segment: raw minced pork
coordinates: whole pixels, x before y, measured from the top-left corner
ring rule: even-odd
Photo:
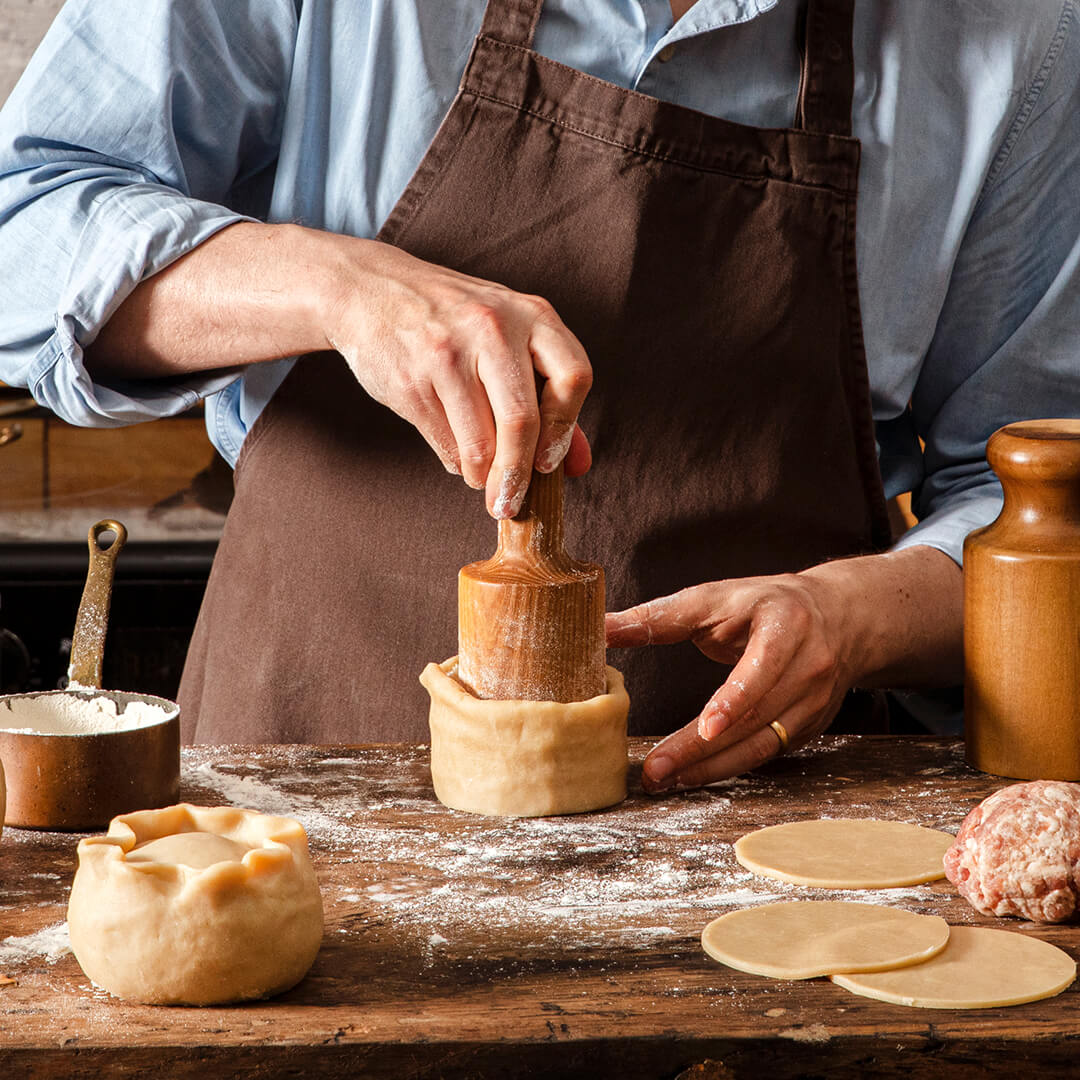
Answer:
[[[987,915],[1019,917],[1042,923],[1059,923],[1074,916],[1080,891],[1080,784],[1041,780],[1012,785],[991,795],[969,813],[943,860],[947,877],[976,910]]]

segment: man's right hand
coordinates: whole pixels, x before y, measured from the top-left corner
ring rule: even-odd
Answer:
[[[416,426],[449,471],[460,474],[472,488],[486,488],[486,505],[494,518],[513,517],[519,510],[533,471],[552,472],[565,457],[570,476],[586,471],[590,464],[589,447],[576,422],[593,377],[584,349],[546,300],[422,261],[391,245],[340,238],[342,260],[325,316],[326,341],[343,355],[366,392]],[[536,375],[545,379],[538,401]]]
[[[415,426],[447,467],[475,488],[485,488],[487,509],[497,519],[517,514],[533,469],[550,472],[565,458],[567,475],[587,472],[592,456],[576,420],[593,378],[583,347],[545,300],[419,260],[390,245],[297,226],[241,222],[226,228],[139,285],[118,308],[85,354],[94,378],[143,378],[242,365],[332,348],[339,350],[367,392]],[[538,401],[537,374],[545,381]]]

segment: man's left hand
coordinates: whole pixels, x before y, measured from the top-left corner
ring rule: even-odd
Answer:
[[[695,720],[658,743],[645,760],[642,780],[649,791],[698,786],[725,779],[755,768],[784,749],[801,747],[828,727],[851,686],[929,686],[957,684],[962,676],[962,578],[959,566],[945,553],[925,545],[899,551],[839,560],[798,573],[710,582],[607,615],[607,641],[612,648],[667,644],[690,640],[710,659],[735,666]],[[788,733],[787,748],[770,724],[775,721]]]

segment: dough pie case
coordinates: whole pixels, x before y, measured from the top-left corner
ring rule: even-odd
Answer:
[[[83,429],[64,423],[20,391],[0,385],[0,693],[11,693],[64,686],[72,631],[87,567],[87,531],[98,519],[115,518],[128,528],[129,539],[117,561],[102,685],[175,698],[185,654],[232,492],[231,471],[208,442],[200,409],[174,418],[117,429]]]

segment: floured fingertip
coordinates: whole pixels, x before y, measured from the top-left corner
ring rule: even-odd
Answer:
[[[547,447],[537,455],[535,462],[535,469],[542,473],[551,473],[563,462],[570,448],[574,432],[573,424],[564,426],[552,424],[551,429],[554,434]]]

